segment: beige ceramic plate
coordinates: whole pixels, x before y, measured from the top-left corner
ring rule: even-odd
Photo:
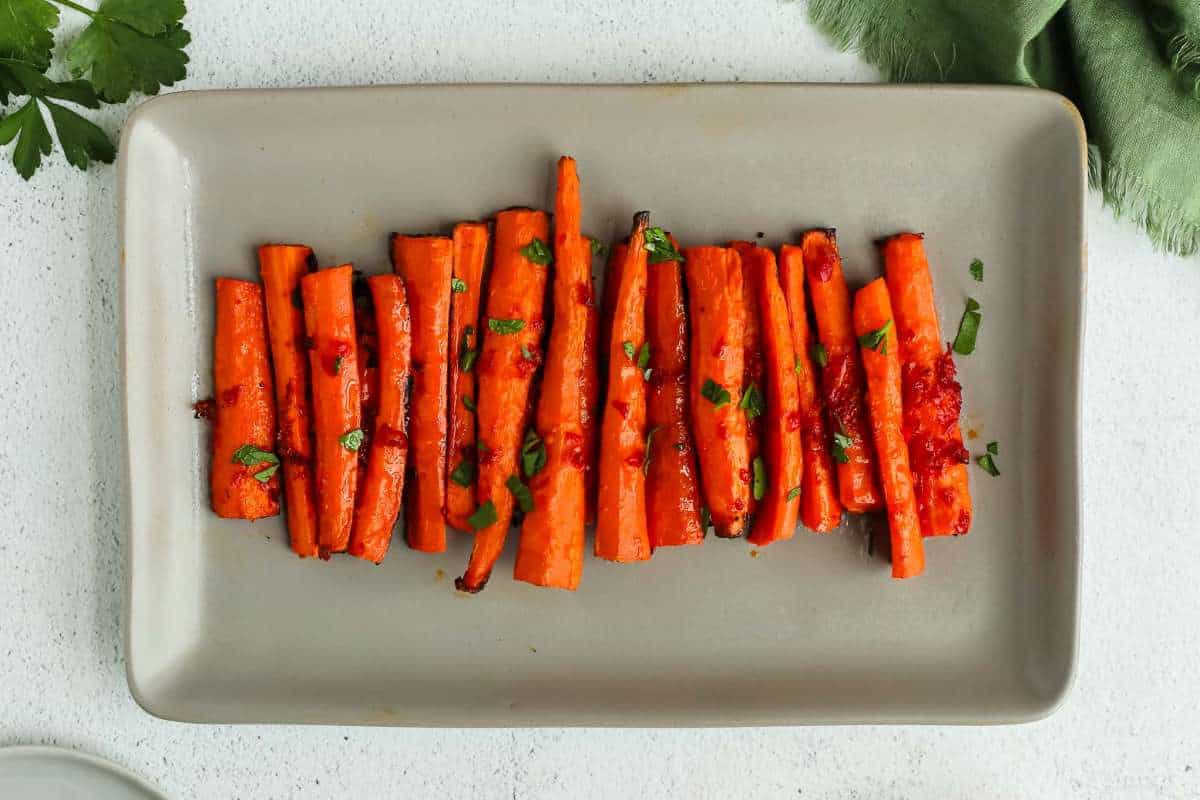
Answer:
[[[775,85],[554,87],[509,85],[184,93],[154,99],[135,112],[124,133],[120,164],[125,365],[131,508],[127,645],[130,690],[150,713],[179,720],[437,725],[702,725],[834,722],[1007,722],[1033,719],[1054,709],[1070,683],[1075,656],[1078,591],[1078,390],[1083,298],[1085,142],[1078,115],[1057,95],[1025,89]],[[307,241],[326,265],[350,260],[366,271],[385,270],[389,231],[429,232],[515,204],[550,205],[554,158],[571,152],[582,166],[586,230],[610,240],[625,232],[632,212],[646,207],[686,244],[756,237],[774,247],[810,226],[837,226],[850,280],[857,286],[879,273],[873,238],[904,229],[925,230],[945,333],[951,336],[969,293],[984,307],[979,349],[960,361],[972,450],[999,441],[999,479],[970,468],[977,515],[969,537],[928,542],[926,575],[903,584],[890,579],[887,564],[866,554],[861,526],[823,537],[805,533],[756,553],[743,542],[709,539],[702,547],[660,551],[650,563],[620,566],[587,559],[581,590],[572,595],[509,581],[513,543],[484,594],[465,597],[452,588],[469,552],[469,537],[453,534],[448,553],[430,557],[396,546],[380,568],[346,557],[324,563],[291,557],[282,518],[251,523],[218,520],[207,508],[207,433],[188,405],[209,393],[214,276],[255,277],[254,247],[264,241]],[[986,282],[973,283],[967,265],[978,256],[986,265]]]

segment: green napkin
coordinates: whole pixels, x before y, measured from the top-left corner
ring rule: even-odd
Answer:
[[[856,50],[894,82],[994,82],[1024,84],[1052,89],[1069,97],[1080,109],[1088,132],[1091,180],[1118,216],[1129,216],[1146,230],[1156,246],[1187,256],[1200,251],[1200,0],[810,0],[808,8],[812,20],[844,49]]]

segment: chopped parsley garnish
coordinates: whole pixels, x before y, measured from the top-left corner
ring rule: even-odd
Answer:
[[[978,282],[983,282],[983,276],[984,264],[980,259],[976,258],[971,263],[969,268],[971,276]]]
[[[520,349],[523,359],[531,361],[535,359],[533,354],[526,345],[522,343]]]
[[[648,476],[651,457],[651,444],[655,433],[659,431],[661,426],[654,426],[647,431],[645,442],[645,447],[642,468],[643,474]]]
[[[991,476],[999,476],[1000,472],[995,463],[995,458],[998,454],[998,442],[993,441],[986,444],[986,453],[980,456],[976,459],[978,465]]]
[[[279,468],[279,464],[272,464],[272,465],[254,474],[253,477],[260,482],[264,483],[270,480],[275,474]]]
[[[491,500],[487,500],[486,502],[479,506],[473,514],[468,519],[468,523],[472,529],[479,530],[487,527],[495,523],[498,519],[498,515],[494,504]]]
[[[812,359],[819,367],[824,368],[828,365],[828,355],[826,347],[821,342],[815,342],[811,347],[811,355]]]
[[[506,481],[506,486],[516,499],[521,510],[525,513],[531,512],[534,508],[534,502],[530,489],[522,482],[518,476],[512,475]]]
[[[521,448],[521,457],[524,474],[528,477],[532,477],[542,470],[547,462],[547,454],[545,445],[542,439],[534,430],[529,430],[526,435]]]
[[[597,239],[593,237],[588,237],[589,239],[591,252],[593,256],[598,256],[603,254],[605,250],[605,246]]]
[[[465,293],[467,290],[467,284],[461,279],[457,277],[452,277],[451,282],[451,289],[453,293]]]
[[[831,449],[833,457],[838,463],[849,463],[849,457],[845,449],[853,445],[853,441],[850,437],[843,433],[834,431],[833,436],[833,444]]]
[[[987,444],[986,447],[987,453],[994,456],[998,454],[998,442],[992,441]]]
[[[648,263],[655,264],[670,261],[684,262],[684,258],[661,227],[648,227],[644,233],[644,248],[649,252]]]
[[[476,476],[476,464],[469,460],[462,460],[454,469],[449,476],[451,481],[465,488],[470,487],[474,481]]]
[[[796,486],[789,490],[786,496],[786,501],[790,502],[800,496],[801,492],[801,486]]]
[[[263,450],[251,444],[243,444],[235,450],[232,460],[233,463],[238,463],[248,466],[253,466],[264,463],[277,465],[279,461],[278,457],[273,453],[269,451]]]
[[[745,411],[747,418],[752,419],[759,417],[765,412],[765,399],[755,383],[751,383],[747,387],[744,392],[738,407]]]
[[[474,413],[477,411],[476,403],[473,397],[469,395],[463,395],[462,400],[463,405],[469,412]]]
[[[475,364],[478,355],[478,351],[470,347],[470,338],[474,335],[475,331],[473,326],[469,325],[464,328],[460,342],[459,351],[459,368],[461,372],[470,372]]]
[[[552,254],[549,248],[545,242],[538,238],[534,238],[530,243],[520,249],[520,254],[533,263],[541,265],[550,265],[553,260]]]
[[[718,408],[719,408],[731,402],[731,396],[728,390],[709,378],[704,381],[701,390],[701,396],[713,403]]]
[[[702,528],[705,532],[711,527],[712,523],[711,513],[708,507],[702,507],[700,513],[700,520]]]
[[[622,344],[623,351],[630,360],[633,360],[635,357],[635,348],[632,342],[628,341],[624,341]]]
[[[333,373],[336,375],[340,374],[341,367],[344,361],[344,356],[338,354],[333,361]]]
[[[648,368],[650,357],[650,347],[648,342],[644,342],[638,351],[636,361],[638,368],[644,371]]]
[[[347,432],[338,438],[339,444],[346,449],[352,451],[358,451],[364,440],[364,432],[360,427]]]
[[[752,463],[753,472],[752,491],[753,497],[757,502],[764,497],[767,486],[767,479],[765,463],[761,456],[756,456]]]
[[[968,298],[965,310],[958,329],[953,345],[954,352],[963,355],[970,355],[975,350],[977,335],[981,321],[980,304],[972,298]]]
[[[489,318],[488,321],[489,330],[494,333],[504,335],[510,335],[515,334],[523,330],[526,324],[524,320],[518,319],[501,319]]]
[[[890,318],[884,325],[877,329],[871,331],[858,337],[858,342],[860,346],[874,351],[877,351],[884,355],[887,355],[887,335],[893,325],[893,321]]]

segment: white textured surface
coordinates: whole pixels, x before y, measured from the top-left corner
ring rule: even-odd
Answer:
[[[1129,224],[1115,222],[1094,196],[1089,205],[1091,254],[1084,408],[1084,546],[1082,643],[1076,687],[1060,712],[1044,722],[1013,728],[858,728],[674,731],[486,731],[188,726],[154,720],[139,710],[126,691],[120,642],[124,470],[118,389],[117,276],[113,169],[105,166],[80,175],[57,157],[29,185],[0,167],[0,716],[0,744],[59,743],[113,758],[179,798],[677,796],[700,797],[1200,797],[1200,588],[1191,541],[1199,511],[1189,461],[1200,448],[1200,375],[1194,368],[1200,331],[1200,262],[1158,256]],[[312,0],[195,0],[187,22],[194,34],[189,88],[443,81],[869,80],[873,73],[853,57],[834,53],[804,22],[802,5],[763,0],[652,3],[643,0],[508,2],[316,2]],[[126,110],[113,109],[103,118],[112,131]]]

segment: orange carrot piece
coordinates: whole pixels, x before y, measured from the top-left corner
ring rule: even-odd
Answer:
[[[742,536],[748,518],[752,475],[746,433],[746,416],[738,407],[744,378],[742,343],[745,325],[740,258],[734,249],[715,247],[686,248],[684,270],[688,288],[691,332],[690,357],[690,395],[692,427],[695,438],[703,493],[716,534],[723,537]]]
[[[833,229],[816,229],[805,232],[802,239],[803,257],[820,340],[826,351],[828,362],[822,373],[823,390],[833,425],[832,435],[835,441],[844,436],[844,460],[838,459],[839,498],[847,510],[856,513],[877,510],[883,507],[883,498],[878,487],[875,459],[871,446],[863,400],[862,367],[853,331],[849,292],[846,285]]]
[[[287,520],[291,548],[300,558],[317,556],[317,508],[312,464],[311,407],[309,396],[308,360],[303,344],[305,334],[303,312],[298,301],[301,278],[313,268],[314,260],[311,248],[303,245],[269,244],[259,248],[258,254],[268,322],[278,417],[278,455],[282,463]]]
[[[746,400],[746,393],[752,393],[751,402],[755,393],[759,399],[764,397],[764,376],[763,351],[758,292],[754,281],[750,279],[755,259],[761,255],[757,243],[741,240],[730,241],[728,245],[739,253],[743,273],[742,297],[745,314],[745,325],[743,337],[743,355],[744,372],[742,396]],[[752,465],[756,458],[760,458],[765,420],[751,409],[745,409],[747,418],[746,431],[749,456]],[[758,506],[752,492],[750,500],[751,516]]]
[[[638,354],[645,345],[645,309],[648,255],[644,245],[649,212],[639,212],[635,218],[621,270],[621,278],[614,307],[611,338],[608,344],[609,362],[608,387],[602,422],[599,460],[597,518],[593,555],[603,559],[622,562],[646,560],[652,556],[647,528],[644,463],[646,456],[646,388],[643,372],[638,363]]]
[[[688,320],[683,290],[681,265],[676,260],[665,260],[648,266],[646,333],[650,356],[650,375],[647,401],[648,455],[649,461],[646,482],[647,527],[652,548],[702,543],[705,534],[700,515],[700,503],[695,450],[688,424]]]
[[[799,391],[796,370],[796,354],[793,344],[788,307],[780,284],[774,252],[765,248],[757,248],[746,256],[749,267],[745,272],[757,296],[757,306],[761,311],[761,337],[766,398],[764,420],[763,450],[765,457],[765,483],[748,540],[759,546],[794,536],[800,509],[803,469],[802,415],[799,410]]]
[[[365,437],[361,427],[361,401],[354,305],[352,292],[353,266],[347,264],[313,272],[300,279],[309,349],[313,402],[316,489],[318,505],[318,549],[322,559],[346,550],[352,528],[359,458],[357,452]]]
[[[589,299],[587,307],[587,323],[583,359],[581,424],[582,422],[585,481],[585,521],[589,524],[594,523],[596,515],[596,480],[595,455],[598,449],[601,408],[600,350],[600,317],[594,283],[591,273],[591,238],[582,235],[581,246],[586,254],[589,267],[588,281]]]
[[[817,532],[826,532],[834,529],[840,524],[842,513],[832,459],[830,455],[824,403],[818,390],[818,374],[811,355],[811,339],[805,295],[805,276],[802,247],[785,244],[780,251],[779,269],[781,283],[788,307],[795,355],[804,451],[804,466],[800,498],[800,518],[806,527]]]
[[[513,578],[542,586],[576,590],[581,576],[585,538],[586,488],[583,412],[584,369],[590,299],[590,244],[580,235],[581,207],[579,180],[574,159],[564,155],[558,162],[553,245],[555,272],[553,287],[553,318],[535,425],[546,449],[546,465],[528,480],[533,506],[526,514],[522,524]]]
[[[404,279],[411,317],[411,338],[412,382],[409,436],[412,452],[408,465],[411,503],[406,504],[405,529],[407,543],[412,549],[424,552],[443,552],[446,546],[444,519],[447,433],[448,338],[454,247],[451,238],[435,236],[409,236],[392,234],[391,253],[394,270]]]
[[[972,503],[968,483],[969,454],[964,445],[959,423],[962,399],[951,348],[943,344],[934,299],[933,286],[921,234],[901,233],[882,242],[887,282],[894,313],[903,372],[904,426],[922,531],[927,536],[967,534],[972,520]]]
[[[471,530],[467,520],[475,510],[476,424],[474,409],[476,402],[476,374],[474,369],[480,340],[480,309],[488,255],[489,231],[486,223],[459,223],[454,230],[454,283],[451,302],[449,363],[448,418],[450,437],[447,456],[446,499],[446,522],[455,528],[464,531]]]
[[[855,333],[860,344],[867,385],[867,403],[875,447],[878,456],[889,524],[892,554],[892,574],[895,579],[917,576],[924,570],[924,556],[920,522],[918,515],[903,428],[901,373],[898,343],[886,282],[880,277],[855,293],[853,315]]]
[[[545,248],[548,237],[548,218],[545,212],[529,209],[508,209],[497,214],[494,237],[494,254],[486,310],[487,319],[481,354],[477,363],[478,379],[477,428],[478,454],[476,521],[496,520],[477,527],[472,554],[464,574],[455,581],[459,591],[477,592],[484,587],[503,548],[513,514],[514,497],[506,484],[511,477],[520,478],[518,464],[533,379],[541,362],[540,342],[545,328],[544,301],[549,266],[530,259],[524,252],[537,239]]]
[[[403,279],[395,275],[376,275],[367,279],[372,298],[376,323],[379,387],[368,456],[360,486],[348,552],[352,555],[379,564],[386,555],[400,508],[403,491],[408,450],[406,398],[411,362],[411,321]]]
[[[216,329],[214,341],[214,392],[215,414],[212,436],[211,503],[214,512],[220,517],[252,520],[279,514],[278,457],[271,452],[275,444],[276,424],[271,371],[268,355],[268,338],[262,287],[253,282],[218,277],[216,281]],[[242,449],[248,445],[262,453],[261,457]]]

